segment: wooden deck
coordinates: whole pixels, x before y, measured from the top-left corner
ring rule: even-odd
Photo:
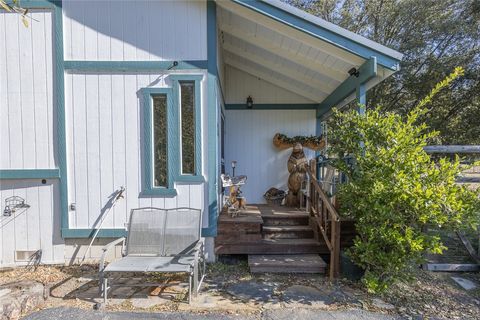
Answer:
[[[309,254],[313,253],[322,254],[330,254],[326,245],[307,212],[281,206],[272,206],[259,204],[249,206],[234,218],[225,213],[220,216],[218,222],[218,234],[215,240],[215,254]],[[345,240],[351,242],[351,227],[341,230]],[[342,240],[344,246],[349,244]]]

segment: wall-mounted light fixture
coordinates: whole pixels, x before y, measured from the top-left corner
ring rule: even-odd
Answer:
[[[235,177],[235,170],[237,162],[237,160],[236,162],[235,160],[231,162],[232,172],[232,177]]]
[[[5,199],[5,207],[3,213],[4,216],[11,216],[17,209],[24,208],[28,208],[31,206],[27,204],[26,204],[24,199],[18,196],[12,196]]]
[[[253,106],[253,98],[250,96],[248,96],[246,100],[247,109],[248,107],[250,110]]]
[[[358,78],[359,76],[359,71],[354,67],[352,68],[348,71],[348,73],[350,76],[354,76]]]

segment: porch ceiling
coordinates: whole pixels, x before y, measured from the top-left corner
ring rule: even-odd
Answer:
[[[217,13],[220,36],[219,44],[223,55],[225,64],[244,71],[280,87],[298,94],[316,103],[322,103],[342,84],[351,76],[347,72],[354,67],[359,69],[370,57],[371,50],[377,50],[380,56],[385,59],[380,59],[376,75],[365,84],[368,89],[395,72],[398,67],[391,63],[400,61],[401,54],[311,15],[282,3],[271,1],[253,1],[235,0],[231,1],[217,1],[218,7]],[[341,36],[345,41],[322,36],[305,30],[305,26],[297,26],[277,15],[290,15],[302,23],[310,24],[315,28],[324,29],[332,34]],[[336,105],[340,106],[352,99],[354,95],[350,94]],[[360,54],[354,50],[356,45],[368,48]],[[275,13],[267,12],[263,6],[270,6]]]

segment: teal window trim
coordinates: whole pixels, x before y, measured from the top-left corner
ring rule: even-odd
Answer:
[[[175,105],[173,101],[173,93],[172,88],[143,88],[141,91],[143,95],[143,120],[144,127],[143,138],[144,142],[143,165],[144,172],[143,181],[143,189],[140,196],[152,196],[173,197],[177,195],[174,185],[175,170],[178,164],[177,149],[178,151],[178,113],[175,109]],[[154,175],[153,150],[153,95],[166,95],[167,105],[167,183],[168,187],[154,187],[153,182]]]
[[[0,169],[0,180],[13,179],[60,179],[60,169],[56,168],[54,169]]]
[[[182,160],[180,137],[181,135],[181,115],[180,82],[184,81],[192,82],[193,80],[195,87],[195,165],[195,174],[182,174],[181,164],[179,160],[175,173],[176,173],[174,180],[180,182],[190,182],[194,183],[196,182],[200,183],[206,181],[202,175],[202,163],[201,130],[201,116],[202,112],[201,93],[201,82],[205,76],[201,75],[181,75],[171,75],[170,78],[172,81],[174,104],[177,111],[178,127],[178,159]]]
[[[206,69],[207,65],[207,60],[170,61],[90,61],[70,60],[65,62],[65,70],[80,72],[147,72],[171,70],[191,70]],[[176,67],[173,63],[177,63]]]
[[[97,229],[76,229],[62,228],[62,238],[92,238]],[[100,229],[97,235],[98,238],[118,238],[127,236],[127,230],[118,228],[114,229]]]

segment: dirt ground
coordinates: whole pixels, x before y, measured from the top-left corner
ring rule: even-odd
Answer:
[[[443,319],[480,319],[480,288],[469,291],[464,290],[452,280],[450,276],[458,276],[471,280],[480,285],[480,273],[433,273],[419,270],[412,281],[395,285],[381,296],[373,296],[366,293],[360,284],[342,279],[332,282],[320,275],[270,274],[250,274],[245,260],[231,265],[220,263],[211,264],[201,294],[191,305],[187,304],[185,277],[181,275],[164,275],[156,274],[144,280],[166,282],[165,286],[134,289],[127,287],[113,291],[107,307],[108,311],[184,311],[200,313],[218,311],[234,314],[257,314],[266,309],[287,308],[313,308],[325,310],[339,310],[360,309],[387,314],[396,314],[406,318],[431,317]],[[0,272],[0,285],[23,280],[37,281],[50,288],[50,296],[46,301],[31,312],[54,307],[75,307],[91,310],[96,302],[100,301],[98,291],[97,266],[69,267],[40,266],[35,270],[20,268]],[[129,278],[128,281],[142,281],[142,279]]]

